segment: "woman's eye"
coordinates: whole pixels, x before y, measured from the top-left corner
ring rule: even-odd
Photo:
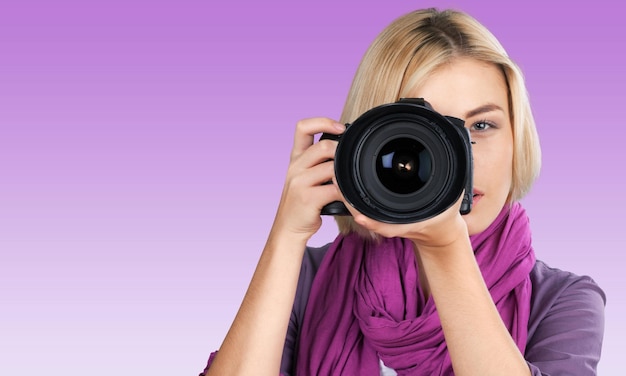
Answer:
[[[470,130],[475,131],[484,131],[494,127],[490,122],[484,121],[480,121],[478,122],[477,122],[472,125]]]

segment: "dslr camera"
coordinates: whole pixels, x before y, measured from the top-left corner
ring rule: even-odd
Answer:
[[[320,139],[330,139],[338,141],[334,162],[336,182],[346,201],[361,213],[377,221],[397,224],[418,222],[438,215],[453,205],[463,193],[461,214],[469,214],[472,204],[472,152],[470,135],[461,119],[439,114],[423,98],[403,98],[396,102],[378,106],[364,113],[348,126],[342,135],[323,134]],[[322,215],[351,215],[342,201],[330,202],[323,208]]]

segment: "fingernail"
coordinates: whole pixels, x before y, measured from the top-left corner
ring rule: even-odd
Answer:
[[[347,127],[343,124],[338,122],[334,122],[333,124],[336,129],[343,132],[346,128]]]

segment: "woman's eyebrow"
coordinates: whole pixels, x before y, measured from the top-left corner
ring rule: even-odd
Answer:
[[[499,106],[495,104],[489,103],[484,105],[483,105],[467,112],[465,117],[468,118],[484,113],[489,112],[496,111],[498,110],[504,112],[504,110]]]

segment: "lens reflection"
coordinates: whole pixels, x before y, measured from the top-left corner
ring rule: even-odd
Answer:
[[[377,176],[382,185],[394,193],[399,194],[408,194],[413,193],[422,188],[428,180],[431,174],[432,164],[430,154],[420,142],[410,138],[397,138],[384,145],[380,151],[376,161],[376,170]]]

